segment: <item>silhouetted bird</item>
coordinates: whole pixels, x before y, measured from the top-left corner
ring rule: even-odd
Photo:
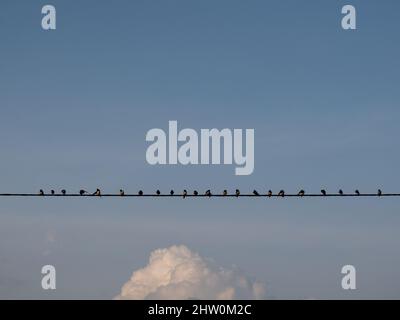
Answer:
[[[304,190],[300,190],[298,194],[298,196],[303,197],[305,193],[305,191]]]
[[[355,190],[355,194],[359,196],[360,194],[359,190]]]
[[[211,197],[211,195],[212,195],[210,190],[207,190],[205,194],[206,196]]]
[[[285,193],[284,190],[280,190],[278,194],[278,196],[284,197]]]
[[[120,196],[124,196],[125,194],[124,190],[122,189],[119,190]]]
[[[185,199],[187,195],[187,190],[185,190],[187,189],[183,190],[183,198]]]
[[[272,197],[272,190],[269,190],[267,194],[268,197]]]
[[[253,194],[256,196],[259,196],[259,193],[255,190],[253,190]]]
[[[156,193],[158,195],[162,194],[161,193],[160,190],[157,190]]]
[[[143,196],[143,191],[141,190],[139,190],[138,194],[139,196]]]
[[[101,197],[101,193],[100,189],[97,188],[95,192],[93,194],[94,196],[98,196]]]
[[[342,195],[344,194],[342,190],[343,189],[339,189],[339,193],[338,191],[339,195],[343,196]]]
[[[55,195],[55,191],[53,190],[51,190],[51,195]]]
[[[194,190],[193,194],[196,196],[198,196],[198,191],[196,190]]]
[[[378,189],[378,194],[377,192],[378,196],[380,196],[382,195],[382,193],[381,189]]]
[[[81,197],[82,196],[87,192],[85,190],[81,189],[79,193],[80,193]]]
[[[44,196],[44,192],[41,188],[39,191],[39,195]]]
[[[235,194],[236,197],[239,197],[240,195],[240,190],[238,189],[236,189]]]
[[[171,197],[172,196],[174,195],[174,191],[172,189],[170,192]]]
[[[66,195],[66,190],[64,189],[61,190],[62,195]]]
[[[321,192],[322,195],[325,196],[326,196],[326,190],[322,189]]]
[[[228,193],[227,190],[224,190],[223,192],[223,196],[227,196]]]

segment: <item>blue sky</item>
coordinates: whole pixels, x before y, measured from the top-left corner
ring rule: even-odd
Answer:
[[[39,188],[76,191],[82,188],[113,192],[123,188],[128,192],[194,188],[199,189],[285,190],[294,192],[302,188],[308,191],[329,190],[398,191],[400,151],[398,147],[400,46],[398,41],[400,4],[396,1],[349,1],[357,8],[357,31],[345,31],[340,28],[341,8],[348,1],[136,1],[94,2],[51,1],[57,10],[57,30],[44,32],[40,26],[42,1],[2,1],[0,5],[0,151],[0,192],[36,192]],[[139,199],[28,199],[0,199],[0,298],[109,298],[115,296],[133,271],[145,265],[149,254],[154,249],[182,243],[223,265],[237,265],[247,273],[267,283],[269,298],[400,298],[399,222],[398,199],[292,199],[287,201],[258,199],[221,200]],[[146,163],[146,132],[153,127],[167,129],[168,120],[177,120],[180,128],[255,128],[255,170],[251,176],[234,176],[234,166],[151,166]],[[58,290],[45,293],[40,286],[40,267],[45,264],[55,264],[58,274]],[[354,264],[358,271],[358,289],[351,292],[342,291],[340,269],[345,264]]]

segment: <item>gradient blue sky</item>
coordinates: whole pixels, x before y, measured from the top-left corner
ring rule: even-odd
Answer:
[[[317,191],[321,189],[374,192],[379,188],[399,193],[399,165],[400,31],[400,3],[396,1],[233,1],[8,1],[2,0],[0,7],[0,192],[35,192],[39,189],[93,190],[100,186],[105,192],[114,192],[122,188],[129,192],[177,189],[225,189],[258,190]],[[151,250],[181,243],[225,266],[236,265],[252,276],[267,283],[268,296],[280,298],[400,298],[399,199],[292,199],[288,200],[166,199],[1,199],[0,204],[0,298],[112,298],[134,270],[145,265]],[[234,176],[234,166],[149,166],[145,159],[147,130],[158,127],[167,129],[168,120],[177,120],[180,128],[255,128],[255,170],[251,176]],[[45,293],[40,286],[40,268],[47,263],[57,267],[57,291]],[[357,269],[357,290],[349,292],[341,290],[341,266],[352,263]],[[349,2],[357,8],[357,31],[341,30],[341,7]],[[41,30],[41,7],[48,3],[55,5],[57,12],[57,31]]]

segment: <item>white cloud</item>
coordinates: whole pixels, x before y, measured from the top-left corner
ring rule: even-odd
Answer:
[[[189,250],[186,246],[180,245],[162,249],[157,249],[152,252],[147,266],[134,272],[130,280],[123,285],[121,292],[115,299],[262,299],[265,295],[265,289],[263,284],[259,282],[250,280],[238,271],[234,269],[228,269],[215,266],[212,262]]]

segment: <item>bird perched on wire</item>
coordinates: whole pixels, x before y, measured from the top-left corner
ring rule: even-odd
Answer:
[[[119,190],[120,196],[125,196],[125,193],[123,189],[121,189]]]
[[[236,189],[235,194],[236,197],[239,197],[240,195],[240,190],[238,189]]]
[[[41,188],[39,191],[39,195],[44,196],[44,192]]]
[[[95,192],[92,194],[95,196],[101,196],[101,191],[98,187]]]
[[[82,197],[86,192],[85,190],[81,189],[79,193]]]
[[[206,196],[211,197],[211,195],[212,195],[210,190],[207,190],[205,194]]]
[[[355,192],[355,193],[358,197],[360,194],[359,190],[356,189]]]
[[[143,191],[141,190],[139,190],[138,194],[139,196],[143,196]]]
[[[196,190],[194,190],[193,194],[195,195],[193,196],[198,196],[198,191]]]
[[[228,194],[227,190],[224,190],[223,192],[223,196],[227,196]]]
[[[322,195],[325,196],[327,195],[326,190],[322,189],[321,192]]]
[[[299,191],[298,196],[303,197],[305,195],[305,191],[303,189]]]
[[[161,193],[160,190],[157,190],[156,193],[158,195],[162,194]]]
[[[66,190],[64,189],[61,190],[62,195],[66,195]]]
[[[278,194],[278,196],[284,197],[285,195],[285,194],[284,190],[280,190]]]
[[[378,196],[382,196],[382,192],[381,189],[378,189],[378,193],[377,191]]]
[[[55,195],[55,191],[53,190],[51,190],[51,195]]]
[[[344,194],[342,189],[339,189],[339,193],[338,191],[339,195],[343,196],[343,194]]]
[[[187,195],[187,190],[185,190],[187,189],[183,190],[183,199],[185,199]]]
[[[174,194],[174,190],[171,190],[170,193],[171,196],[175,195]]]
[[[273,193],[272,194],[272,190],[269,190],[267,194],[268,197],[272,197]]]
[[[255,190],[253,190],[253,194],[256,196],[259,196],[259,193]]]

